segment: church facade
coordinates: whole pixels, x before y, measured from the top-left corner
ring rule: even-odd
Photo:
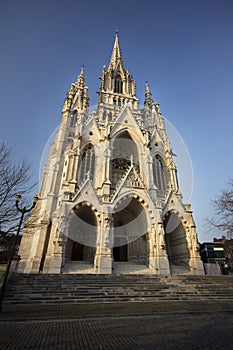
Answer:
[[[190,205],[183,203],[177,180],[177,173],[159,104],[154,102],[148,83],[146,84],[144,106],[140,107],[139,101],[136,95],[136,83],[129,71],[124,67],[119,42],[117,32],[108,67],[103,67],[99,92],[98,104],[95,110],[89,112],[88,88],[85,84],[84,68],[82,68],[76,82],[72,84],[65,100],[62,112],[62,120],[49,154],[47,163],[44,169],[39,202],[25,225],[19,252],[20,258],[18,273],[87,273],[106,274],[119,273],[174,274],[178,273],[203,274],[203,267],[200,257],[196,230]]]

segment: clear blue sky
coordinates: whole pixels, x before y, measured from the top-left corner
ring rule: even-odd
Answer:
[[[115,34],[115,28],[119,28],[119,35],[124,64],[129,68],[137,83],[137,96],[143,105],[145,80],[149,82],[155,100],[159,101],[163,115],[169,120],[182,136],[191,156],[194,173],[193,195],[191,201],[200,241],[211,240],[216,233],[206,233],[205,218],[213,216],[213,212],[210,201],[224,189],[233,173],[233,159],[232,155],[233,141],[233,0],[147,0],[139,2],[126,0],[113,1],[33,0],[0,1],[0,43],[1,47],[0,64],[0,137],[13,149],[15,159],[27,159],[32,163],[35,176],[38,179],[39,165],[42,151],[50,135],[61,121],[61,109],[67,92],[79,73],[81,65],[85,65],[86,83],[89,87],[90,105],[96,104],[102,65],[108,64]]]

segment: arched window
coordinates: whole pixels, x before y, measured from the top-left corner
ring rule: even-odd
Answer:
[[[123,83],[121,78],[120,75],[117,75],[115,79],[114,88],[114,92],[117,93],[122,93]]]
[[[139,159],[137,147],[136,143],[132,139],[128,131],[124,131],[117,136],[114,140],[112,149],[111,170],[111,181],[112,189],[115,189],[117,185],[124,175],[129,168],[132,162],[133,162],[135,168],[139,173]]]
[[[155,156],[154,158],[153,165],[153,172],[154,182],[157,188],[160,192],[160,194],[164,194],[165,193],[167,188],[166,177],[164,166],[162,161],[159,156]]]
[[[89,144],[83,151],[81,155],[81,162],[79,174],[79,182],[85,180],[89,175],[90,179],[93,179],[94,175],[94,171],[95,159],[94,149],[93,145]]]

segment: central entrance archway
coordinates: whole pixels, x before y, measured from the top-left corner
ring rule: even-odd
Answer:
[[[70,220],[69,225],[68,235],[65,252],[65,266],[64,271],[68,273],[83,273],[90,273],[86,270],[92,269],[95,257],[96,249],[97,227],[97,222],[96,217],[90,206],[85,204],[81,204],[73,209],[73,213]]]
[[[135,198],[126,198],[116,207],[113,216],[113,232],[114,236],[113,253],[114,265],[120,274],[123,270],[126,273],[132,273],[143,268],[148,268],[149,245],[148,238],[148,227],[145,209],[143,207],[141,203]],[[122,271],[118,270],[120,265]]]

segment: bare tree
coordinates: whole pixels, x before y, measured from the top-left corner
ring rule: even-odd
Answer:
[[[229,239],[233,238],[233,179],[231,179],[229,183],[229,189],[222,191],[221,195],[212,201],[212,204],[214,208],[215,213],[215,217],[211,220],[207,220],[211,227],[215,227],[214,228],[220,231]]]
[[[29,163],[25,161],[22,161],[17,164],[14,164],[11,157],[11,150],[7,147],[5,143],[0,143],[0,231],[5,234],[13,233],[17,227],[19,214],[15,207],[15,197],[14,197],[16,193],[25,194],[30,192],[36,184],[32,184],[32,180],[31,167]]]

